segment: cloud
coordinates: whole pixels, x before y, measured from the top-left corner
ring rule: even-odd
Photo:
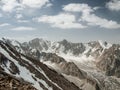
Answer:
[[[33,9],[40,8],[42,8],[44,6],[51,6],[52,5],[50,1],[48,0],[1,0],[1,9],[6,12],[11,12],[19,10],[24,10],[24,8],[29,7]]]
[[[95,6],[97,7],[93,7],[93,10],[97,10],[103,7]]]
[[[2,23],[4,24],[0,24],[0,27],[3,27],[11,25],[8,23]]]
[[[30,20],[25,20],[21,19],[23,20],[17,20],[17,22],[22,23],[28,23],[29,21]]]
[[[16,31],[30,31],[37,30],[35,28],[31,27],[25,27],[21,26],[21,27],[12,28],[11,30]]]
[[[67,13],[60,13],[60,14],[52,16],[44,15],[38,18],[33,19],[36,20],[38,22],[48,23],[51,24],[52,27],[55,27],[63,29],[67,29],[76,28],[76,29],[80,28],[84,28],[86,27],[81,24],[77,22],[76,21],[76,17],[74,15]]]
[[[90,13],[88,12],[93,12],[93,9],[92,8],[87,5],[89,4],[83,4],[71,3],[72,4],[65,5],[63,8],[64,11],[79,12],[81,12],[88,13],[86,12]]]
[[[16,19],[20,19],[24,16],[21,14],[16,14],[15,18],[16,16]]]
[[[23,0],[22,3],[22,4],[32,8],[41,8],[41,7],[50,3],[49,0]]]
[[[52,3],[48,3],[45,7],[47,8],[53,6],[53,4]]]
[[[107,3],[106,2],[106,6],[109,10],[120,11],[120,0],[112,0]]]
[[[112,29],[116,29],[120,28],[120,24],[117,23],[117,22],[110,20],[105,19],[97,16],[94,14],[83,14],[81,18],[82,20],[87,22],[89,24],[87,25],[95,26],[99,26],[103,28]]]
[[[8,12],[12,12],[14,9],[15,8],[20,5],[16,0],[1,0],[2,4],[3,4],[1,8],[3,11]]]
[[[3,16],[0,12],[0,17],[4,17]]]
[[[104,18],[102,18],[94,14],[95,10],[96,10],[94,6],[93,8],[86,4],[77,4],[73,3],[75,4],[69,4],[63,7],[63,10],[69,12],[79,12],[83,14],[80,16],[80,21],[86,22],[88,25],[93,26],[98,26],[103,28],[112,29],[116,29],[120,28],[120,23],[119,25],[116,21],[110,20],[108,20]]]

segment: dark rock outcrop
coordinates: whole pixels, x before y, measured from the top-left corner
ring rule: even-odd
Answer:
[[[17,78],[10,75],[5,72],[4,72],[0,70],[0,90],[37,90],[37,89],[33,87],[31,83],[27,82],[22,79],[19,78],[18,80]]]

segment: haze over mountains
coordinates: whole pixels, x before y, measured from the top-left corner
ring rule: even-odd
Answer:
[[[0,78],[0,89],[5,90],[9,88],[11,90],[15,89],[20,90],[73,90],[120,90],[120,45],[116,44],[111,44],[106,42],[98,41],[94,41],[87,43],[73,43],[66,40],[55,42],[48,41],[43,39],[36,38],[32,40],[27,42],[21,43],[19,41],[6,39],[0,40],[0,73],[1,71]]]

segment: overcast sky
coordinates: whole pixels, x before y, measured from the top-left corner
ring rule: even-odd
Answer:
[[[20,41],[25,41],[30,40],[34,38],[44,38],[48,40],[58,40],[67,39],[67,40],[75,42],[87,42],[91,41],[100,40],[106,41],[114,43],[120,43],[120,0],[0,0],[0,38],[5,37],[12,39],[16,39]]]

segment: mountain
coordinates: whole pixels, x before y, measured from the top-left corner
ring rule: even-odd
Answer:
[[[34,39],[28,42],[20,43],[17,41],[4,40],[8,43],[8,44],[13,45],[18,48],[20,48],[20,51],[23,53],[27,54],[31,52],[38,52],[36,51],[43,52],[48,52],[55,53],[60,55],[61,54],[65,54],[65,55],[67,54],[75,56],[78,56],[84,53],[89,56],[92,55],[93,57],[96,52],[99,55],[103,50],[108,48],[111,47],[111,44],[110,44],[106,42],[98,41],[94,41],[87,43],[73,43],[66,40],[61,41],[57,42],[53,42],[37,38]]]
[[[0,84],[1,86],[0,88],[3,90],[13,90],[14,88],[14,87],[10,85],[13,84],[17,90],[30,90],[31,87],[31,90],[79,90],[79,88],[72,83],[70,82],[66,79],[60,74],[53,70],[49,68],[44,64],[40,62],[39,61],[39,60],[32,58],[22,54],[22,53],[17,52],[14,47],[7,43],[10,43],[5,41],[0,41],[0,73],[1,71],[0,78],[0,82],[4,83],[5,84]],[[7,80],[9,81],[6,81]],[[22,88],[19,88],[20,87]]]
[[[4,62],[1,66],[5,73],[6,73],[18,78],[20,77],[26,82],[32,83],[32,86],[39,90],[40,90],[41,86],[42,86],[43,90],[47,90],[45,89],[52,90],[60,90],[58,89],[67,90],[120,90],[120,78],[119,80],[120,74],[120,45],[116,44],[111,44],[107,42],[97,41],[93,41],[86,43],[73,43],[66,40],[64,40],[56,42],[52,42],[47,40],[36,38],[32,40],[27,42],[21,43],[15,40],[3,39],[1,44],[1,48],[2,48],[0,51],[2,55],[9,59],[9,63],[12,63],[13,61],[7,54],[6,56],[5,51],[12,54],[9,55],[14,58],[14,62],[12,65],[13,69],[10,68],[10,64],[7,64],[8,61],[4,60],[1,62]],[[30,73],[30,75],[27,74],[23,72],[24,76],[28,76],[30,78],[28,79],[27,79],[19,74],[18,76],[18,73],[23,71],[23,68],[25,72]],[[40,86],[36,88],[36,83],[41,83]],[[15,61],[19,62],[20,63],[15,63]],[[42,82],[46,82],[47,86],[46,84]],[[40,80],[42,77],[42,81]],[[6,67],[9,66],[9,68]],[[3,50],[4,47],[4,52]]]
[[[101,70],[105,71],[106,75],[111,76],[115,76],[119,78],[120,78],[120,45],[116,45],[114,44],[113,46],[106,50],[104,52],[99,58],[99,61],[97,63],[97,68],[98,66]]]

